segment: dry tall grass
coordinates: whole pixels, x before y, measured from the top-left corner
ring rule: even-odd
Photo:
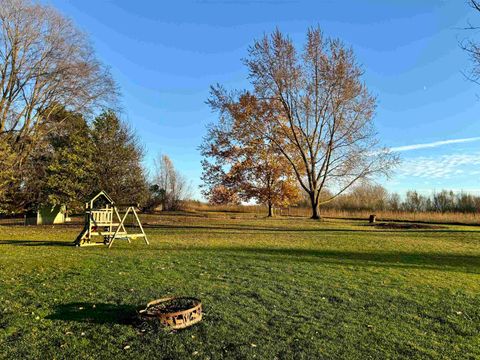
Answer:
[[[418,213],[401,211],[379,211],[375,212],[367,211],[354,211],[332,210],[326,210],[321,212],[324,217],[355,219],[368,219],[370,214],[375,214],[378,221],[398,221],[421,222],[435,223],[456,224],[480,224],[480,214],[476,213],[463,213],[453,212],[449,213],[429,212],[416,212]]]
[[[364,219],[368,219],[371,214],[375,214],[378,221],[402,221],[417,222],[440,223],[471,224],[480,224],[480,214],[476,213],[468,213],[450,212],[446,213],[430,212],[423,212],[387,211],[353,211],[330,209],[321,209],[321,216],[327,218]],[[239,213],[254,214],[258,216],[266,216],[267,210],[265,206],[257,205],[230,205],[216,206],[203,203],[186,203],[184,209],[190,211]],[[308,208],[300,207],[288,207],[290,208],[278,209],[275,214],[281,216],[302,217],[310,217],[312,211]]]

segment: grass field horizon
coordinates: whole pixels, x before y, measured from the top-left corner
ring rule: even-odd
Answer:
[[[150,215],[143,217],[151,245],[147,246],[140,240],[131,243],[116,242],[110,250],[102,246],[81,248],[71,246],[81,226],[0,226],[0,358],[166,358],[232,359],[241,358],[278,359],[345,358],[354,359],[377,358],[480,358],[480,228],[466,225],[448,225],[433,229],[387,229],[370,226],[365,220],[326,219],[318,221],[302,218],[280,217],[271,219],[220,212],[209,216],[180,213],[160,216]],[[171,333],[153,325],[142,329],[130,320],[148,301],[168,295],[196,296],[202,300],[205,313],[203,321],[186,330]]]

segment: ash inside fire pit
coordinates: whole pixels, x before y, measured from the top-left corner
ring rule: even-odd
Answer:
[[[187,310],[195,306],[195,302],[189,298],[174,298],[170,300],[149,306],[147,312],[152,314],[165,313],[169,313]]]
[[[169,297],[155,300],[147,304],[147,308],[139,312],[142,319],[149,320],[158,319],[161,324],[172,329],[180,329],[188,327],[198,322],[202,319],[202,305],[200,300],[192,297]]]

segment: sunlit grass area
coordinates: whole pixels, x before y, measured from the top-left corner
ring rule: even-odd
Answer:
[[[0,226],[0,358],[6,358],[171,358],[227,359],[232,358],[286,359],[341,358],[355,359],[378,358],[480,358],[480,228],[464,226],[447,226],[437,229],[392,230],[370,226],[364,221],[341,220],[271,219],[238,217],[227,214],[215,218],[178,214],[170,216],[145,217],[146,229],[151,245],[147,246],[140,239],[130,244],[118,240],[110,250],[102,246],[77,248],[70,246],[80,229],[74,226],[38,227]],[[188,329],[171,333],[156,326],[140,327],[131,320],[147,301],[168,295],[186,295],[198,297],[203,301],[205,314],[202,322]]]

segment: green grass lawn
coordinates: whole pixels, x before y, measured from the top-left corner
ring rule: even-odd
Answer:
[[[319,222],[297,219],[208,218],[178,215],[147,219],[153,225],[146,230],[152,245],[146,246],[140,239],[131,244],[116,242],[110,250],[103,246],[80,248],[69,246],[81,228],[69,227],[0,227],[0,358],[9,359],[139,358],[194,359],[290,359],[447,358],[480,359],[480,228],[453,226],[436,230],[389,230],[370,227],[363,222],[332,220]],[[205,314],[202,322],[186,330],[169,332],[155,326],[139,327],[131,324],[130,318],[149,301],[166,295],[187,295],[202,298]]]

